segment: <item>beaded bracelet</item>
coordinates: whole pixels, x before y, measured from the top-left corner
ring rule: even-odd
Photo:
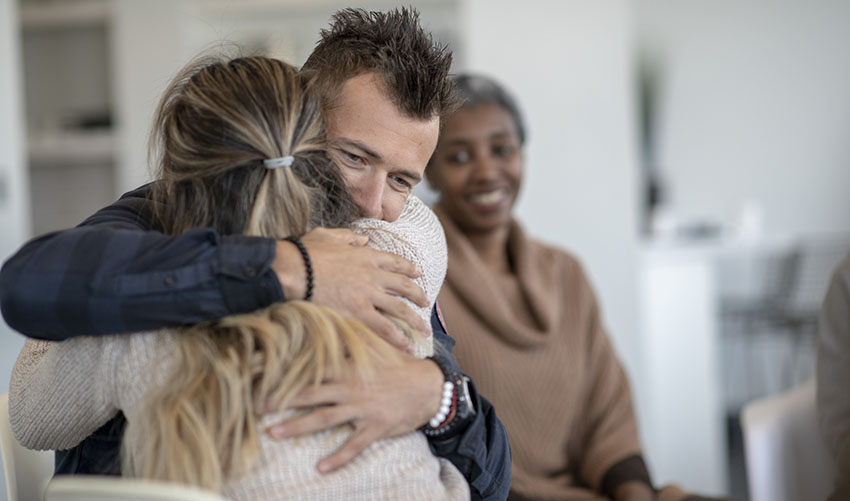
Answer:
[[[284,239],[294,244],[298,249],[302,256],[306,269],[307,281],[306,292],[304,300],[309,302],[313,294],[314,282],[313,270],[311,261],[308,252],[306,248],[299,238],[290,236]]]
[[[435,416],[429,420],[429,425],[433,428],[439,428],[448,419],[454,400],[454,383],[446,380],[443,385],[443,390],[440,408]]]
[[[475,419],[476,411],[469,392],[469,378],[454,368],[445,360],[439,357],[427,357],[438,365],[444,376],[443,392],[440,409],[436,415],[419,429],[430,439],[443,439],[453,437],[465,430],[469,423]]]

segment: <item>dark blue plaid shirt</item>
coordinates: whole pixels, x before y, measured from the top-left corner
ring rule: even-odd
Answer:
[[[149,185],[123,195],[117,202],[101,210],[73,229],[44,235],[27,243],[3,265],[0,275],[0,309],[8,325],[30,337],[58,341],[76,336],[126,333],[200,322],[255,310],[285,299],[271,264],[275,255],[274,239],[238,235],[222,236],[208,228],[195,229],[178,236],[168,236],[152,230]],[[469,385],[477,413],[474,421],[456,438],[429,441],[434,454],[450,460],[468,479],[473,499],[506,499],[511,479],[510,453],[506,432],[490,404]],[[125,422],[121,414],[73,449],[56,453],[56,473],[119,473],[118,452]],[[459,371],[451,351],[454,345],[435,310],[431,320],[436,342],[445,347],[447,363]]]

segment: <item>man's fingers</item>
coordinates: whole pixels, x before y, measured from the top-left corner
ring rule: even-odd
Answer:
[[[350,421],[354,420],[356,416],[353,408],[349,406],[339,405],[319,408],[304,415],[289,419],[281,423],[272,426],[267,429],[267,433],[274,439],[283,439],[305,435],[319,432]]]
[[[390,253],[376,250],[375,252],[379,253],[379,257],[377,261],[378,266],[386,271],[405,275],[410,278],[417,278],[423,273],[415,264],[397,255]]]
[[[317,227],[306,234],[301,238],[306,244],[311,241],[317,241],[327,239],[336,240],[341,244],[361,246],[365,246],[368,241],[368,237],[355,233],[347,228],[332,228],[332,229]]]
[[[394,323],[378,312],[373,310],[371,313],[363,313],[359,318],[363,323],[390,344],[399,349],[406,352],[411,352],[412,348],[410,341],[407,337]]]
[[[365,246],[368,242],[368,237],[364,235],[360,235],[348,229],[338,228],[329,231],[337,232],[337,236],[343,240],[345,244],[356,246]]]
[[[412,328],[427,333],[429,331],[424,320],[406,303],[402,300],[398,298],[390,296],[385,296],[376,301],[376,307],[380,310],[389,315],[405,322]]]
[[[298,392],[288,404],[287,408],[300,408],[313,407],[322,405],[335,404],[346,402],[351,395],[352,391],[351,383],[342,383],[326,382],[316,386],[309,386]]]
[[[343,466],[357,456],[379,437],[364,430],[356,430],[346,441],[341,448],[331,455],[323,459],[317,464],[317,468],[320,473],[329,473]]]
[[[399,275],[388,275],[384,284],[384,288],[389,293],[404,297],[421,307],[429,306],[429,301],[425,292],[421,287],[411,280]]]

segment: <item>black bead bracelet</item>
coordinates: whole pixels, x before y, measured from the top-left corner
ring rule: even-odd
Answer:
[[[304,299],[305,301],[309,301],[313,295],[314,281],[313,270],[311,261],[308,252],[306,248],[299,238],[295,237],[287,237],[284,239],[294,244],[300,252],[304,261],[307,277],[307,282],[306,291]]]

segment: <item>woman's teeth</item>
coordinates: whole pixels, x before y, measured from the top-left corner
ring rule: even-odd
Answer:
[[[474,195],[471,200],[474,204],[485,205],[489,205],[494,204],[500,202],[504,198],[505,194],[504,190],[499,189],[484,193]]]
[[[471,201],[476,204],[486,205],[500,202],[504,198],[505,194],[503,190],[496,190],[484,193],[477,194],[471,197]]]

